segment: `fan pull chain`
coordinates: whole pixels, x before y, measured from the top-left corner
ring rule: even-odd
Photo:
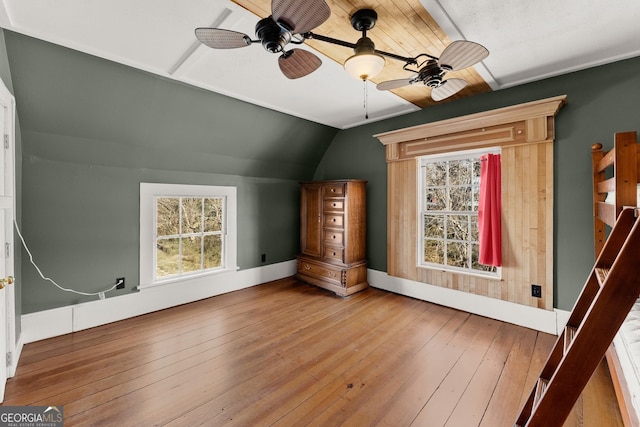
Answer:
[[[369,120],[368,109],[368,95],[367,88],[366,79],[362,79],[363,85],[363,105],[365,112],[365,119]]]

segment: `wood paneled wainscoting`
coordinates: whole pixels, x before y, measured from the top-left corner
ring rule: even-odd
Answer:
[[[346,426],[511,427],[554,342],[554,336],[369,287],[347,299],[337,298],[327,291],[289,278],[75,333],[25,345],[15,377],[8,381],[4,405],[63,405],[65,426],[224,426]],[[598,369],[564,426],[619,427],[622,423],[606,368]]]
[[[386,147],[386,158],[388,167],[387,236],[387,271],[389,275],[548,310],[553,310],[553,159],[554,117],[566,100],[565,96],[548,99],[375,135]],[[488,278],[417,266],[418,219],[418,158],[425,155],[456,152],[486,147],[500,147],[502,155],[502,275],[500,279]],[[542,298],[531,297],[531,284],[542,285]]]

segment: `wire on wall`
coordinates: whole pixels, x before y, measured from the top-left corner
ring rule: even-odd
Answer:
[[[51,283],[59,289],[63,291],[86,296],[97,296],[101,299],[105,299],[105,294],[115,289],[118,283],[105,290],[97,292],[89,293],[67,288],[61,286],[52,279],[44,275],[40,269],[36,264],[33,258],[33,256],[26,243],[24,237],[23,237],[16,221],[14,219],[14,226],[19,237],[22,243],[23,247],[27,253],[30,261],[42,279]]]

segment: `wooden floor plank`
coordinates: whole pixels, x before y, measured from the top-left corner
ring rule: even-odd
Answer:
[[[13,383],[9,384],[7,392],[13,398],[20,398],[22,392],[29,392],[36,401],[45,399],[52,394],[58,394],[67,386],[71,392],[77,392],[82,385],[90,383],[95,390],[101,380],[106,380],[106,384],[114,384],[119,378],[120,373],[128,381],[145,372],[139,368],[152,368],[156,370],[164,367],[164,362],[171,362],[163,357],[175,355],[177,347],[182,351],[177,356],[185,359],[191,354],[200,352],[210,347],[215,347],[232,340],[234,336],[231,331],[238,330],[245,339],[247,334],[243,329],[254,327],[255,320],[241,311],[237,315],[227,314],[224,324],[224,330],[218,325],[211,326],[215,320],[208,322],[199,321],[195,326],[191,319],[191,331],[179,329],[168,336],[165,331],[158,331],[153,334],[155,341],[146,342],[137,338],[147,335],[148,331],[140,331],[123,339],[113,337],[111,345],[105,349],[88,342],[86,348],[70,353],[69,361],[61,362],[54,358],[50,363],[59,364],[58,368],[45,374],[35,373],[23,368],[21,359],[21,370],[23,390],[18,389]],[[289,311],[301,307],[310,308],[303,300],[299,300],[297,306],[288,301],[281,309],[280,315],[286,324],[289,320]],[[38,383],[38,393],[33,393],[30,380]],[[84,356],[84,360],[79,364],[74,358]],[[272,300],[266,300],[265,304],[273,304]]]
[[[309,327],[320,319],[333,316],[337,311],[347,310],[353,304],[366,299],[367,295],[363,294],[353,297],[352,301],[345,301],[339,306],[335,298],[319,293],[314,302],[321,301],[322,305],[311,305],[302,299],[306,306],[303,310],[289,310],[283,315],[273,315],[261,322],[262,327],[256,330],[238,332],[238,338],[199,355],[192,363],[180,368],[179,374],[167,378],[162,371],[155,371],[142,382],[136,381],[135,390],[127,390],[128,396],[120,401],[112,401],[114,422],[121,422],[128,416],[129,410],[138,411],[135,407],[142,400],[153,406],[153,402],[162,401],[162,390],[169,389],[178,392],[187,387],[200,391],[196,398],[184,403],[178,399],[165,404],[158,404],[160,412],[165,412],[174,415],[173,406],[178,405],[189,412],[200,405],[202,400],[219,398],[230,394],[229,389],[242,386],[248,381],[262,378],[258,375],[263,371],[271,373],[287,368],[278,352],[284,342],[297,340],[296,329],[307,328],[314,334],[319,332]],[[349,316],[358,316],[358,309],[344,316],[348,320]],[[117,390],[116,395],[129,384],[125,383]],[[157,412],[151,412],[150,417],[163,416]],[[91,414],[87,413],[82,416],[90,418]],[[235,372],[233,376],[228,375],[229,371]],[[171,371],[176,371],[176,367],[171,367]],[[107,390],[107,395],[111,394],[112,390]],[[363,305],[361,310],[365,310],[367,306]],[[302,323],[294,319],[303,319]],[[330,329],[328,323],[324,328]],[[337,315],[336,322],[341,318]]]
[[[440,342],[445,332],[446,325],[460,325],[467,317],[466,313],[452,311],[439,306],[433,306],[437,311],[433,309],[425,312],[420,316],[413,316],[411,323],[406,330],[408,338],[404,338],[397,350],[415,354],[404,366],[391,368],[385,375],[383,386],[374,388],[357,401],[352,400],[352,407],[343,423],[345,425],[372,424],[383,418],[391,406],[401,401],[396,396],[408,380],[422,371],[425,364],[423,354],[426,348],[432,347],[434,342]]]
[[[388,354],[380,360],[380,356],[373,355],[371,359],[359,364],[356,368],[346,372],[342,384],[347,384],[341,399],[336,399],[311,425],[371,425],[383,419],[390,409],[388,404],[394,402],[400,403],[403,399],[398,399],[394,391],[399,390],[408,379],[416,375],[426,365],[425,360],[421,355],[428,348],[433,348],[435,343],[439,346],[447,340],[451,330],[463,325],[469,317],[465,312],[454,312],[452,316],[444,316],[432,323],[433,328],[429,328],[423,323],[412,321],[411,325],[398,334],[385,346],[378,349],[382,354]]]
[[[388,408],[382,420],[382,424],[396,421],[403,425],[410,425],[427,403],[476,335],[486,323],[487,319],[474,316],[465,317],[461,325],[448,324],[446,329],[432,341],[416,359],[419,364],[415,374],[410,377],[395,394],[393,398],[398,404]]]
[[[411,424],[418,426],[423,425],[444,426],[461,398],[491,345],[500,327],[500,322],[483,318],[484,322],[478,332],[469,343],[450,371],[440,384],[437,389]]]
[[[368,317],[357,312],[352,320],[337,316],[322,329],[312,326],[306,329],[307,334],[297,336],[290,346],[284,346],[279,349],[283,364],[283,369],[270,369],[241,384],[235,389],[217,399],[210,401],[183,417],[176,425],[198,425],[205,422],[219,424],[230,421],[223,411],[215,412],[216,405],[234,413],[234,422],[238,422],[242,425],[252,425],[274,422],[286,413],[288,407],[295,406],[302,394],[292,394],[289,390],[298,386],[307,387],[324,383],[340,374],[339,367],[356,363],[366,357],[371,350],[388,339],[388,335],[396,332],[407,319],[403,321],[399,316],[406,317],[407,301],[394,295],[373,291],[387,302],[367,311]],[[361,337],[363,320],[368,325],[366,337]],[[414,306],[420,306],[414,302],[408,302]],[[386,318],[389,322],[380,322]],[[211,413],[218,413],[213,418]],[[357,326],[353,329],[349,324]],[[283,406],[283,396],[286,402]],[[348,353],[352,353],[351,359]],[[276,401],[270,401],[275,397]]]
[[[614,400],[615,394],[611,377],[610,372],[605,361],[598,366],[582,395],[584,416],[584,427],[598,427],[623,425],[623,421],[619,406]]]
[[[456,406],[445,424],[446,427],[475,426],[479,425],[484,415],[491,397],[495,389],[513,344],[517,337],[518,330],[510,325],[502,324],[500,329],[480,364],[469,382],[468,386],[456,404]]]
[[[375,426],[512,426],[521,404],[553,344],[556,337],[372,288],[344,299],[290,278],[24,346],[16,376],[7,382],[4,405],[63,405],[66,426],[104,425],[131,426],[150,425],[175,426],[219,425],[262,426]],[[610,378],[605,368],[598,370],[565,426],[617,427],[622,425]]]

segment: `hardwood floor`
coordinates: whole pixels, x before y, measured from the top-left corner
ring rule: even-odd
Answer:
[[[7,382],[5,405],[64,405],[65,425],[169,426],[224,425],[253,426],[406,426],[489,427],[512,426],[523,399],[527,396],[556,338],[550,335],[375,289],[368,289],[345,300],[292,279],[285,279],[100,327],[25,345],[16,376]],[[622,426],[622,422],[606,367],[600,366],[565,426]]]

